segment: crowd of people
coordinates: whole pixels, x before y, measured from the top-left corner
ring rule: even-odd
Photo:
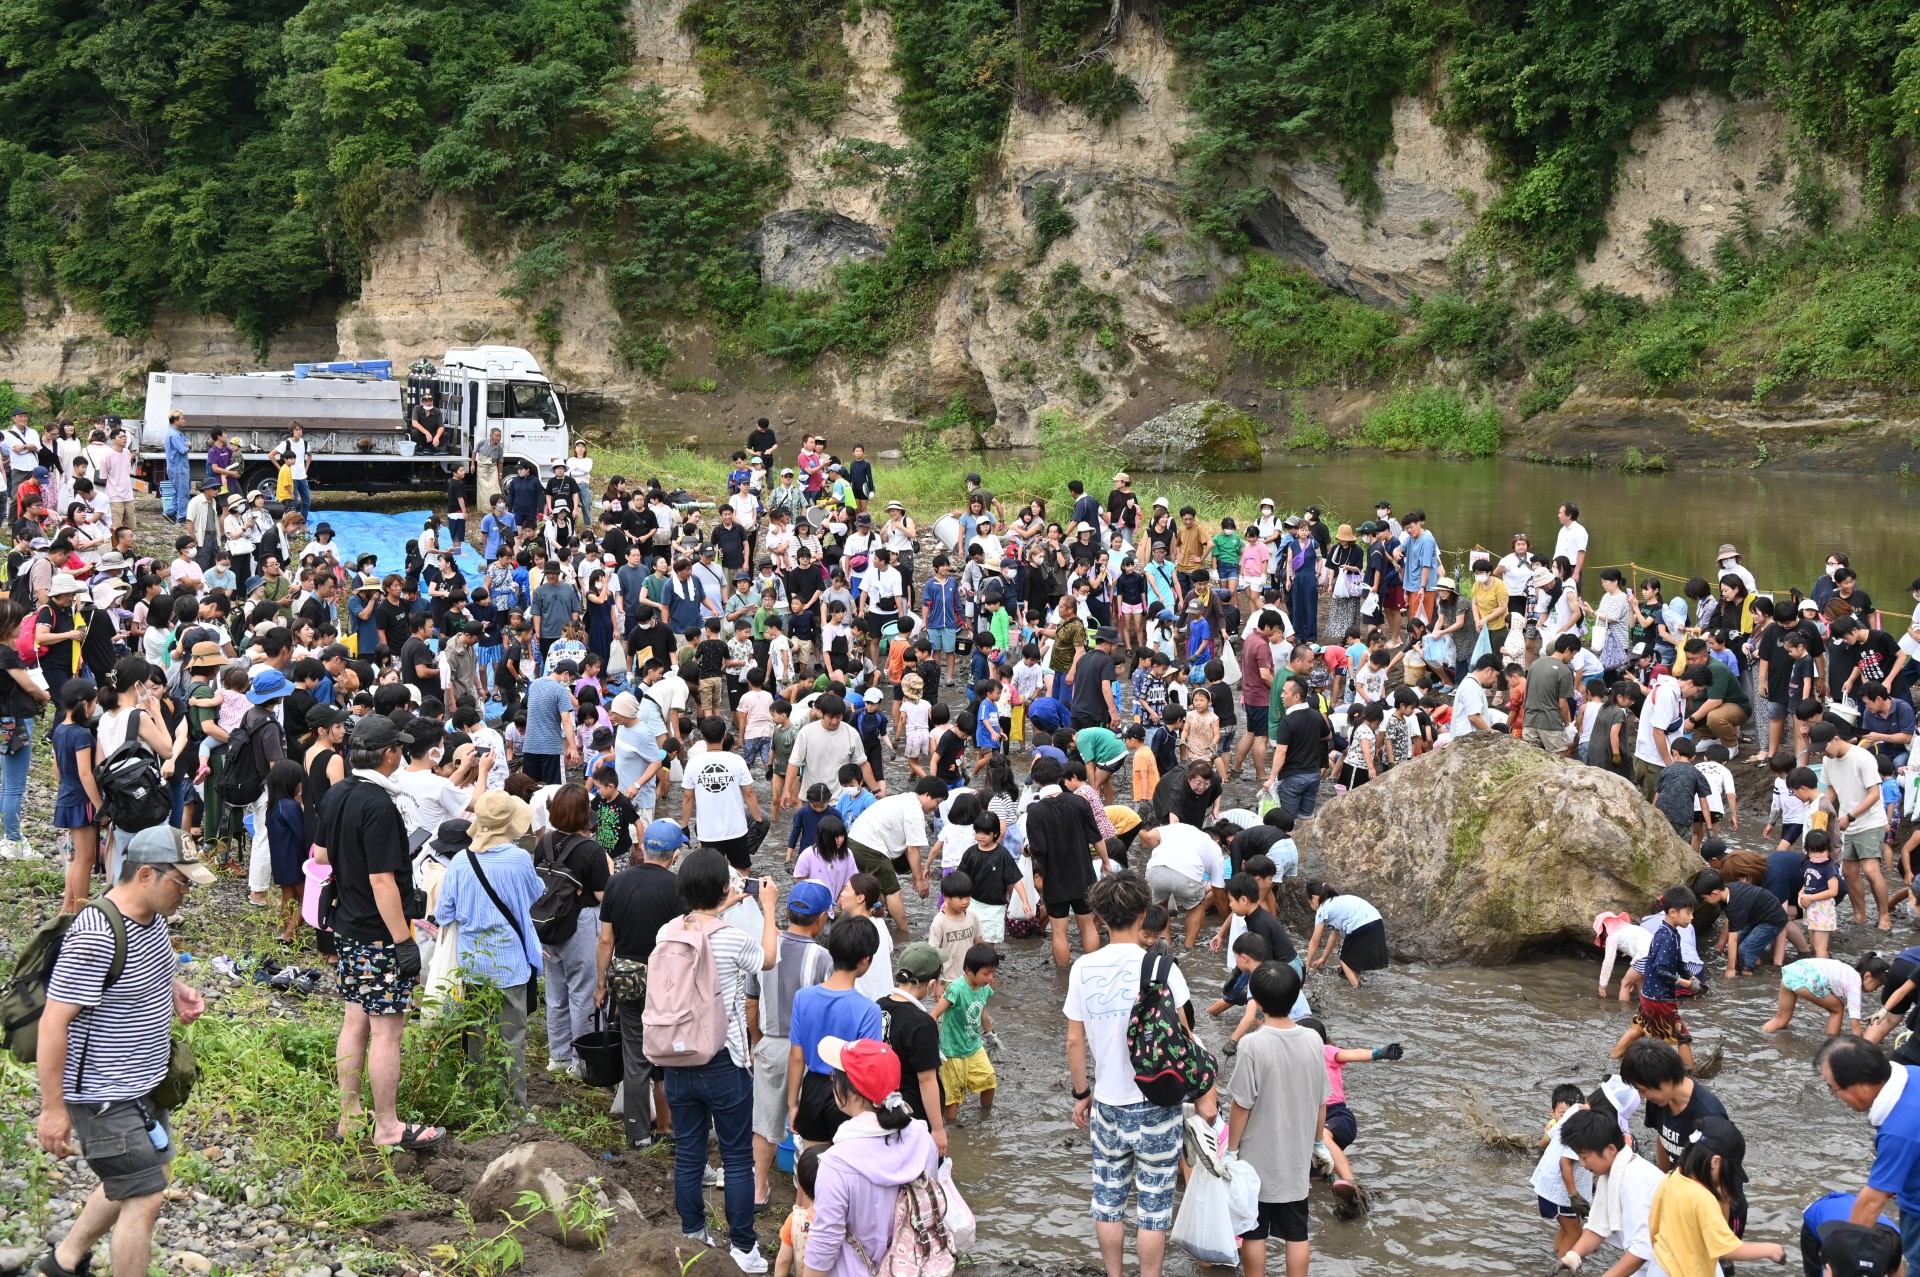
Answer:
[[[9,431],[14,546],[0,618],[0,855],[61,857],[72,924],[50,979],[41,1039],[42,1146],[84,1145],[102,1185],[41,1272],[75,1274],[110,1229],[116,1272],[142,1266],[174,1148],[162,1104],[168,1026],[202,1008],[171,962],[165,920],[214,866],[241,872],[286,939],[324,953],[346,1008],[338,1043],[339,1138],[429,1154],[449,1135],[398,1110],[403,1026],[456,977],[497,987],[508,1100],[526,1104],[528,1014],[544,1000],[548,1070],[582,1076],[579,1042],[611,1007],[623,1042],[622,1117],[633,1148],[669,1140],[682,1230],[709,1245],[705,1190],[723,1192],[727,1249],[743,1272],[770,1267],[758,1222],[786,1148],[797,1197],[773,1263],[785,1273],[866,1274],[895,1246],[957,1250],[965,1211],[947,1159],[964,1113],[994,1108],[1001,955],[1031,939],[1068,973],[1064,1012],[1073,1122],[1089,1132],[1094,1229],[1109,1277],[1121,1274],[1130,1199],[1141,1273],[1158,1277],[1169,1239],[1263,1272],[1269,1240],[1304,1274],[1312,1183],[1359,1204],[1343,1069],[1402,1055],[1399,1045],[1339,1047],[1306,1003],[1310,975],[1333,968],[1353,986],[1390,963],[1386,918],[1361,895],[1319,878],[1298,884],[1313,919],[1304,949],[1288,929],[1283,884],[1305,873],[1296,839],[1323,802],[1478,733],[1498,733],[1624,776],[1703,857],[1699,875],[1661,895],[1652,916],[1603,915],[1594,932],[1639,1008],[1601,1089],[1561,1088],[1535,1188],[1568,1270],[1605,1240],[1625,1249],[1614,1277],[1651,1265],[1681,1277],[1785,1250],[1745,1240],[1742,1134],[1691,1070],[1685,1003],[1724,953],[1726,974],[1781,964],[1777,1031],[1804,1001],[1826,1013],[1822,1076],[1880,1129],[1867,1187],[1808,1223],[1808,1270],[1878,1273],[1920,1253],[1920,1092],[1904,1098],[1920,951],[1832,959],[1839,894],[1884,930],[1910,892],[1912,788],[1904,784],[1920,641],[1888,634],[1840,553],[1805,595],[1763,596],[1731,544],[1669,600],[1661,580],[1593,566],[1576,505],[1561,504],[1553,550],[1443,551],[1424,510],[1329,526],[1319,509],[1208,521],[1113,474],[1108,490],[1004,501],[970,475],[949,509],[907,510],[856,445],[845,463],[815,434],[791,453],[762,419],[709,502],[615,475],[596,485],[585,443],[544,480],[482,448],[471,531],[465,461],[395,571],[313,527],[301,432],[280,442],[285,508],[233,489],[239,466],[217,438],[197,496],[171,463],[160,518],[174,528],[171,559],[138,553],[134,510],[113,496],[128,441],[110,425],[86,446]],[[29,847],[19,817],[39,713],[51,704],[59,847]],[[1743,750],[1775,778],[1764,851],[1729,850]],[[1193,1030],[1203,945],[1222,966],[1206,1013],[1231,1020],[1229,1071]],[[1226,1199],[1191,1187],[1255,1174],[1259,1204],[1227,1228]],[[1874,1221],[1888,1196],[1904,1211],[1890,1242]],[[910,925],[907,891],[934,909],[922,933]],[[315,919],[298,908],[308,879],[324,879]],[[1225,787],[1245,775],[1259,796],[1234,807]]]

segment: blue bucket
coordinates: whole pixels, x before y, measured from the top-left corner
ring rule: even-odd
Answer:
[[[789,1130],[776,1149],[776,1167],[780,1172],[790,1175],[794,1173],[798,1149],[794,1134]]]

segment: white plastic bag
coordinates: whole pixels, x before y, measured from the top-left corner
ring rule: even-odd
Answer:
[[[971,1208],[963,1198],[953,1180],[951,1159],[942,1159],[939,1165],[938,1181],[946,1200],[944,1223],[952,1242],[955,1255],[964,1254],[972,1250],[976,1241],[976,1218]]]
[[[1233,1221],[1229,1181],[1210,1174],[1197,1166],[1190,1178],[1175,1219],[1169,1241],[1204,1264],[1233,1265],[1239,1263],[1238,1236]],[[1257,1212],[1257,1174],[1255,1196]]]
[[[1229,1209],[1233,1230],[1237,1238],[1258,1228],[1261,1184],[1257,1170],[1245,1161],[1235,1160],[1226,1166]]]

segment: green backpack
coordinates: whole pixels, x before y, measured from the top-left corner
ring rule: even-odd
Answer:
[[[37,1057],[39,1023],[47,1003],[47,989],[67,933],[78,914],[59,914],[45,922],[33,933],[19,953],[12,976],[0,991],[0,1044],[22,1064],[35,1064]],[[102,994],[116,983],[124,971],[127,955],[127,935],[125,918],[111,900],[104,897],[84,907],[99,910],[107,919],[113,932],[114,952],[102,988]]]

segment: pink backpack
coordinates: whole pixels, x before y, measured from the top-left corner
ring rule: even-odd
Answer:
[[[692,915],[659,938],[648,965],[646,1002],[643,1014],[643,1053],[650,1062],[663,1067],[695,1067],[704,1065],[726,1048],[728,1024],[715,957],[709,943],[709,930],[696,925]]]
[[[891,1244],[877,1265],[850,1230],[847,1236],[861,1259],[876,1277],[952,1277],[957,1267],[957,1247],[945,1221],[948,1211],[945,1191],[933,1177],[924,1174],[899,1188]]]

